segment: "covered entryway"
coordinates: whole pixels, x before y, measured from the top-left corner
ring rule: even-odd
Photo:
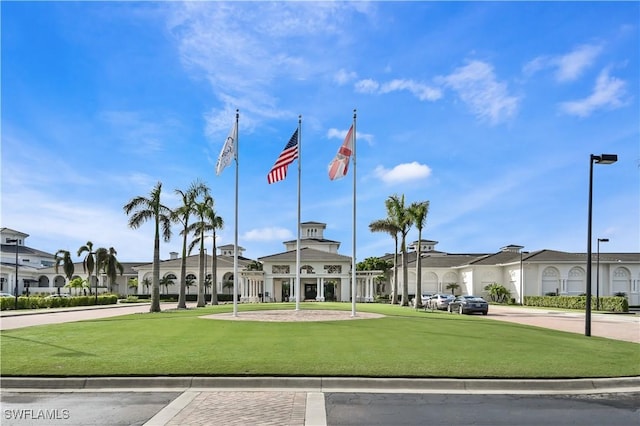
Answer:
[[[304,287],[304,300],[307,301],[315,301],[317,296],[317,284],[305,284]]]

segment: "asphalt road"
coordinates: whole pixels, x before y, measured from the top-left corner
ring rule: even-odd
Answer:
[[[449,394],[402,394],[352,393],[325,393],[325,402],[327,417],[327,425],[354,426],[394,426],[463,425],[512,426],[516,425],[545,426],[551,425],[556,426],[572,425],[589,426],[628,426],[640,424],[640,393],[573,395],[471,395]]]
[[[436,425],[547,426],[579,425],[584,426],[627,426],[640,424],[640,393],[593,394],[583,395],[510,395],[343,393],[325,393],[326,424],[338,426],[420,426]],[[0,398],[2,415],[1,425],[28,425],[75,426],[108,425],[143,425],[167,404],[178,396],[181,392],[116,392],[18,393],[3,391]],[[241,425],[254,426],[238,417],[235,421],[210,419],[207,425]],[[269,425],[268,407],[264,407],[265,415],[261,424]]]

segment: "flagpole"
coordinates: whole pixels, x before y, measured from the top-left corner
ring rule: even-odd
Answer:
[[[237,128],[235,151],[236,168],[235,173],[235,219],[234,242],[234,277],[233,300],[233,316],[237,318],[238,312],[237,300],[238,288],[238,180],[239,172],[238,174],[239,164],[238,160],[239,142],[239,131],[238,127],[239,115],[239,110],[236,108],[236,130]]]
[[[299,311],[300,307],[300,294],[301,290],[300,281],[300,253],[301,231],[300,232],[301,224],[301,115],[299,115],[298,130],[298,182],[297,205],[297,233],[296,256],[296,286],[295,290],[296,304],[295,311]]]
[[[352,312],[351,316],[356,317],[356,134],[357,136],[356,127],[356,109],[354,109],[353,122],[353,132],[352,137],[353,145],[352,149],[353,175],[353,212],[352,235]]]

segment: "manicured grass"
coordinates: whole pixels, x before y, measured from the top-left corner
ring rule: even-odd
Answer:
[[[473,377],[554,378],[640,376],[640,345],[636,344],[496,321],[478,316],[451,315],[444,312],[428,312],[388,305],[358,304],[358,311],[384,313],[386,318],[346,321],[283,323],[200,319],[202,315],[232,311],[231,305],[149,314],[136,314],[112,318],[3,331],[0,335],[1,372],[3,376],[221,375],[350,376],[391,377]],[[239,311],[262,309],[294,309],[294,304],[239,305]],[[313,304],[303,303],[301,309],[352,309],[350,304],[331,303]]]

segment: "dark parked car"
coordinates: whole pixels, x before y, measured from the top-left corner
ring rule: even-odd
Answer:
[[[481,313],[487,316],[489,307],[488,302],[481,297],[478,297],[470,295],[465,296],[459,296],[453,300],[449,302],[447,309],[450,312],[457,312],[461,314],[474,313]]]

